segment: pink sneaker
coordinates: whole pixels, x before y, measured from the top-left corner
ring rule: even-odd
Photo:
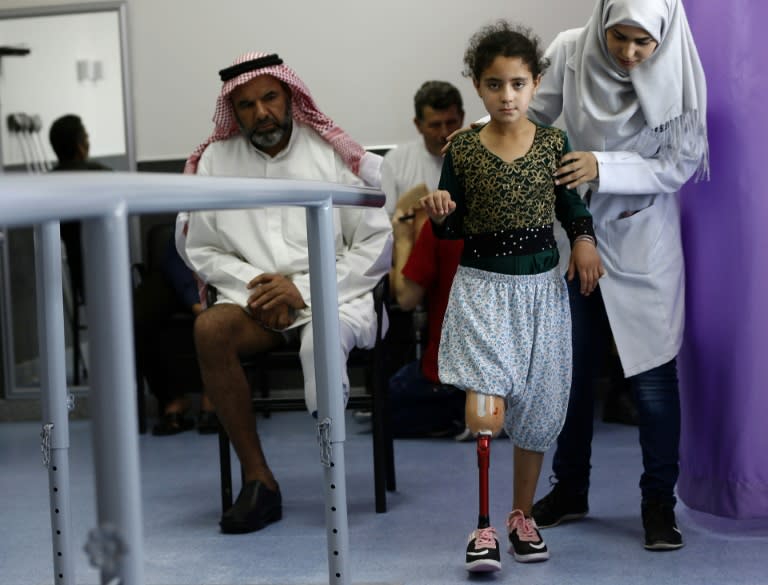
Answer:
[[[541,536],[535,521],[533,518],[526,517],[520,509],[511,511],[507,519],[507,527],[510,543],[510,547],[509,551],[518,562],[530,562],[543,561],[549,559],[549,553],[546,545]]]
[[[466,558],[465,567],[470,572],[494,572],[501,569],[499,545],[496,535],[496,530],[490,526],[486,528],[474,530],[469,536],[466,552]]]

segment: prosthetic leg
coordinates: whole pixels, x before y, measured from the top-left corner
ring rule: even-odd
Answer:
[[[489,508],[489,474],[490,452],[490,445],[493,434],[489,431],[480,431],[477,436],[477,451],[479,475],[479,511],[477,528],[482,529],[490,527]]]
[[[489,504],[489,476],[491,439],[501,431],[504,418],[504,400],[499,397],[485,395],[470,391],[467,392],[466,415],[467,425],[476,436],[479,479],[479,509],[477,529],[470,534],[467,546],[465,567],[471,572],[491,572],[501,569],[499,546],[495,529],[490,525]]]

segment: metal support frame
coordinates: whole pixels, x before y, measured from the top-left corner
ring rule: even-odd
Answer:
[[[46,380],[43,390],[50,444],[52,529],[54,534],[54,562],[60,557],[62,585],[72,584],[70,560],[68,433],[66,399],[60,245],[56,246],[59,220],[83,219],[87,293],[90,303],[93,433],[98,527],[92,531],[86,549],[100,571],[101,585],[142,585],[144,581],[139,457],[135,400],[128,230],[128,214],[210,209],[238,209],[281,205],[306,206],[309,248],[319,419],[326,422],[325,497],[328,550],[329,585],[351,584],[348,556],[349,543],[344,454],[345,429],[342,393],[331,390],[341,388],[341,363],[332,205],[382,207],[385,198],[379,190],[312,181],[228,178],[126,173],[70,173],[65,176],[21,176],[0,180],[0,215],[5,225],[40,225],[39,291],[40,337],[46,342],[40,351]]]
[[[58,221],[49,221],[36,226],[34,231],[38,326],[38,339],[40,355],[41,406],[43,423],[42,439],[43,461],[48,471],[51,516],[54,580],[55,585],[74,585],[74,560],[72,555],[71,530],[71,504],[69,462],[69,435],[65,354],[64,314],[62,290],[62,275],[60,229]]]
[[[333,221],[331,200],[327,200],[320,206],[307,209],[306,217],[308,241],[318,244],[309,246],[310,284],[313,308],[313,331],[317,387],[325,390],[318,393],[318,420],[327,425],[327,441],[324,446],[321,438],[321,461],[323,465],[325,486],[325,515],[328,532],[328,550],[329,584],[349,585],[349,565],[346,552],[349,546],[344,449],[345,434],[344,404],[342,386],[340,334]]]

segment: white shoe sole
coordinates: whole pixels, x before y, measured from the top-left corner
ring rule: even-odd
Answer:
[[[517,562],[524,563],[540,562],[548,560],[550,556],[548,550],[543,552],[524,555],[519,555],[515,552],[514,547],[510,545],[509,552],[514,557]]]
[[[474,561],[465,563],[466,571],[474,573],[482,573],[495,572],[501,570],[501,563],[492,559],[479,559]]]

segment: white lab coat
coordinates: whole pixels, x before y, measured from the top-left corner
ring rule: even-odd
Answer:
[[[660,144],[651,133],[625,137],[596,135],[590,120],[581,108],[577,95],[575,73],[571,63],[579,29],[560,33],[546,52],[551,64],[529,109],[532,119],[551,125],[561,114],[573,150],[593,150],[580,145],[602,143],[603,151],[593,151],[599,162],[599,180],[593,183],[590,210],[606,275],[600,280],[600,287],[624,372],[627,377],[646,371],[671,360],[678,354],[682,342],[684,319],[684,272],[678,191],[697,169],[699,159],[682,154],[676,162],[655,157]],[[628,217],[619,217],[626,212],[636,212]]]

